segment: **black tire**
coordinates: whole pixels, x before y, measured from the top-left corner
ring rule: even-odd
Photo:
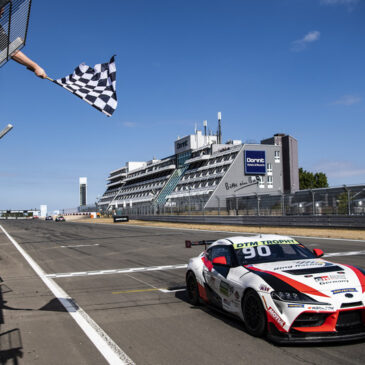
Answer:
[[[244,322],[247,332],[254,336],[258,337],[262,337],[265,333],[267,328],[267,323],[266,314],[262,304],[261,300],[258,295],[253,289],[249,289],[246,293],[243,299],[242,304],[242,311],[244,319]]]
[[[191,272],[189,272],[186,277],[186,284],[187,292],[189,303],[190,303],[195,306],[198,306],[200,303],[200,299],[198,285],[195,275]]]

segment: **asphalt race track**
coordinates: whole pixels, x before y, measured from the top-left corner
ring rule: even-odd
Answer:
[[[112,225],[43,221],[28,221],[0,221],[0,225],[43,270],[49,280],[56,283],[74,300],[70,302],[71,314],[67,312],[6,235],[0,229],[0,275],[4,282],[0,287],[0,363],[39,364],[103,364],[107,362],[72,317],[73,308],[80,307],[97,325],[96,331],[104,331],[122,352],[126,354],[134,364],[281,364],[365,364],[365,342],[309,346],[275,346],[264,339],[255,338],[245,333],[243,325],[238,321],[204,307],[192,307],[187,301],[184,286],[185,269],[180,267],[201,251],[202,247],[184,248],[184,239],[199,240],[232,236],[238,234],[228,233],[130,226],[123,223]],[[330,257],[331,261],[357,265],[365,269],[365,241],[301,238],[297,239],[311,248],[320,248],[327,253],[339,253],[340,256]],[[346,252],[356,252],[347,257]]]

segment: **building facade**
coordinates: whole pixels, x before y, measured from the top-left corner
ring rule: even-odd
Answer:
[[[139,207],[142,213],[144,207],[158,206],[173,207],[186,200],[191,204],[198,204],[205,208],[226,207],[227,198],[251,195],[264,195],[279,194],[284,192],[294,192],[299,189],[297,142],[293,137],[279,134],[264,140],[259,144],[245,144],[238,140],[231,140],[224,143],[218,143],[221,137],[204,133],[198,130],[194,134],[179,138],[174,143],[174,154],[159,160],[155,159],[145,162],[127,162],[124,166],[110,172],[107,182],[107,188],[98,203],[99,207],[104,210],[119,208]]]

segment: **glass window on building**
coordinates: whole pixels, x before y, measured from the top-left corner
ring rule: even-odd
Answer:
[[[186,160],[188,160],[191,156],[191,151],[185,151],[187,152],[183,152],[179,154],[178,154],[177,158],[177,162],[178,168],[183,167],[184,164]]]
[[[263,176],[258,176],[258,182],[259,188],[263,188],[264,186],[264,181]]]

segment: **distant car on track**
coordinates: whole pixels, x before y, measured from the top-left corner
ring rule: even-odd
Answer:
[[[215,241],[185,242],[186,247],[205,244],[209,244],[205,251],[195,258],[190,259],[187,269],[186,282],[188,297],[191,304],[196,305],[204,303],[239,317],[244,322],[247,333],[260,337],[266,334],[268,338],[277,343],[299,343],[353,340],[365,338],[365,270],[353,266],[329,262],[320,258],[324,252],[319,249],[310,250],[289,236],[267,235],[249,237],[232,237]]]
[[[45,220],[47,221],[48,220],[53,221],[53,217],[51,216],[46,216]]]
[[[57,222],[64,222],[65,220],[66,219],[62,216],[57,216],[55,220]]]

